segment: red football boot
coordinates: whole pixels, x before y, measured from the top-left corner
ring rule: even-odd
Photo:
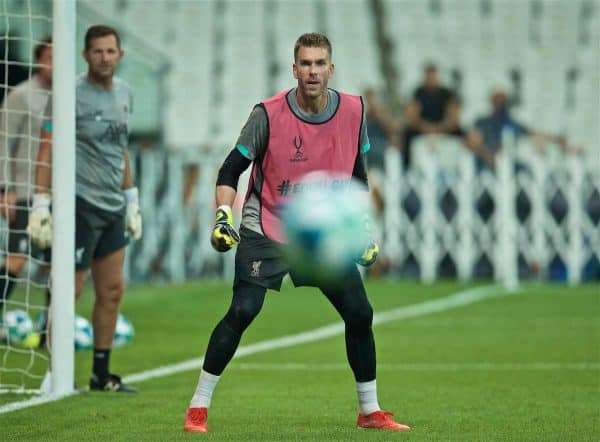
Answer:
[[[410,427],[396,422],[392,417],[393,413],[386,411],[376,411],[368,415],[359,414],[357,422],[357,427],[363,429],[378,429],[394,431],[410,431]]]
[[[186,413],[184,425],[184,430],[190,432],[199,432],[204,433],[208,432],[207,421],[207,407],[189,407]]]

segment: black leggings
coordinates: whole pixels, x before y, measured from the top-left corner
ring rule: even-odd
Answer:
[[[335,288],[325,287],[320,287],[321,290],[341,316],[345,324],[345,336],[347,357],[357,382],[364,382],[374,380],[376,376],[376,357],[372,326],[373,310],[368,300],[358,269],[345,278],[343,285]],[[233,356],[238,346],[243,333],[260,311],[264,302],[266,289],[262,287],[245,283],[241,283],[234,288],[233,297],[230,307],[223,319],[217,324],[211,335],[205,357],[203,370],[215,375],[220,375]]]

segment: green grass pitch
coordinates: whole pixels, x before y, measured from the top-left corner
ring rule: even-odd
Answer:
[[[0,415],[0,440],[123,440],[298,441],[402,440],[425,441],[600,441],[600,287],[591,285],[575,288],[565,286],[525,285],[517,294],[489,298],[471,304],[413,318],[388,322],[375,327],[378,361],[378,388],[381,407],[394,411],[396,419],[413,427],[409,434],[356,430],[356,396],[352,374],[346,363],[343,337],[339,335],[305,344],[258,353],[233,360],[218,385],[210,411],[209,435],[183,433],[183,416],[194,389],[199,370],[187,371],[138,383],[139,395],[124,395],[87,392],[55,402]],[[230,299],[229,284],[202,282],[177,286],[163,285],[130,287],[121,310],[135,325],[136,335],[131,347],[114,349],[110,364],[116,373],[128,375],[202,356],[211,330],[226,310]],[[337,315],[316,289],[285,287],[281,294],[269,293],[261,316],[248,328],[241,345],[297,333],[338,322]],[[450,281],[424,286],[408,282],[368,281],[367,288],[376,313],[450,295],[468,287]],[[85,386],[91,368],[91,352],[76,353],[76,382]],[[79,314],[89,317],[93,298],[88,292],[77,307]],[[1,405],[23,397],[1,395]]]

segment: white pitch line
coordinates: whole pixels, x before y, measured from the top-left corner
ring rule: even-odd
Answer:
[[[471,289],[440,298],[412,305],[405,306],[379,313],[374,315],[373,324],[377,325],[393,321],[411,318],[438,312],[473,303],[486,298],[504,295],[506,291],[499,286],[491,285]],[[238,347],[234,357],[235,358],[321,340],[343,334],[345,325],[341,322],[308,331]],[[186,361],[178,364],[161,367],[151,370],[142,372],[124,377],[124,381],[130,383],[140,382],[157,377],[164,376],[188,370],[201,368],[204,357]]]
[[[401,307],[375,314],[373,320],[374,325],[383,324],[389,322],[417,317],[471,304],[486,299],[506,295],[507,291],[496,284],[474,288],[452,294],[445,297],[435,299],[412,305]],[[238,347],[233,358],[237,358],[249,355],[321,340],[340,335],[344,333],[344,323],[337,323],[300,333],[254,343]],[[124,377],[123,381],[129,383],[143,382],[150,379],[167,376],[182,372],[201,368],[205,357],[200,357],[130,375]],[[43,396],[5,405],[0,407],[0,414],[6,413],[20,409],[59,400],[65,397]],[[74,395],[79,393],[74,391]]]
[[[596,362],[562,363],[539,362],[529,363],[505,363],[484,362],[480,363],[418,363],[396,364],[377,364],[377,371],[467,371],[471,370],[475,371],[484,370],[496,371],[559,370],[586,370],[593,371],[600,370],[600,363]],[[227,370],[285,371],[306,371],[310,370],[319,371],[328,371],[349,370],[348,363],[327,364],[329,363],[318,364],[294,363],[233,363]]]

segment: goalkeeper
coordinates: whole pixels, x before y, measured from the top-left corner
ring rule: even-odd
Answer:
[[[298,87],[274,96],[255,106],[234,148],[221,167],[216,185],[216,224],[211,238],[212,246],[223,253],[239,243],[236,253],[232,300],[230,308],[212,332],[197,386],[185,417],[184,430],[194,432],[207,432],[207,414],[213,391],[222,373],[234,354],[244,331],[261,310],[267,289],[279,290],[284,277],[289,271],[296,286],[317,286],[344,320],[347,357],[355,378],[359,404],[358,427],[406,432],[410,428],[398,423],[379,407],[376,388],[376,359],[372,325],[373,311],[367,297],[359,271],[356,267],[336,285],[321,286],[318,282],[298,277],[284,262],[278,245],[283,241],[277,208],[293,193],[294,187],[302,175],[315,170],[332,170],[363,182],[367,192],[367,180],[364,156],[369,146],[362,101],[360,97],[344,94],[327,88],[328,81],[335,71],[331,60],[331,44],[325,35],[312,33],[300,36],[295,45],[293,71]],[[240,235],[234,228],[231,208],[236,196],[239,176],[252,162],[253,167],[242,213]],[[358,263],[368,266],[377,258],[378,246],[372,241],[366,248]]]
[[[90,268],[96,297],[92,317],[94,332],[93,368],[89,386],[93,390],[124,392],[136,392],[134,388],[122,382],[120,377],[109,372],[109,358],[124,287],[124,259],[128,236],[139,239],[143,233],[138,201],[138,192],[132,181],[127,148],[130,115],[132,111],[132,94],[130,86],[113,74],[123,56],[118,33],[112,28],[98,25],[90,27],[86,33],[83,55],[88,65],[87,73],[78,77],[76,83],[76,174],[75,291],[77,299],[81,294]],[[36,171],[36,188],[28,228],[32,241],[42,247],[51,246],[50,184],[52,152],[51,134],[52,125],[49,119],[43,124]],[[52,104],[50,100],[46,114],[52,116]]]
[[[52,84],[52,41],[50,37],[46,37],[37,44],[34,50],[34,59],[38,69],[32,77],[16,86],[7,96],[3,103],[0,121],[0,133],[5,134],[0,145],[0,216],[6,219],[9,226],[8,239],[8,253],[0,271],[0,318],[3,311],[2,305],[14,289],[16,280],[30,257],[46,268],[50,261],[49,250],[43,250],[31,245],[26,230],[29,214],[29,205],[33,190],[34,163],[37,155],[38,145],[37,139],[40,132]],[[50,299],[50,293],[47,289],[47,305]],[[47,336],[43,332],[42,341]]]

